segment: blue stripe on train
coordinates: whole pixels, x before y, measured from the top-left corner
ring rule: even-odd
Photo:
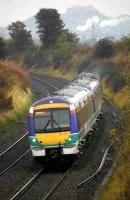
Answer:
[[[29,136],[35,136],[35,132],[33,126],[34,128],[34,122],[33,117],[29,117],[28,121],[29,123]]]
[[[76,113],[71,113],[71,132],[72,134],[80,131],[79,130],[79,129],[77,121]]]

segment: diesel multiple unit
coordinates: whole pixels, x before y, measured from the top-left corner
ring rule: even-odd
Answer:
[[[68,85],[54,93],[53,95],[36,102],[30,107],[29,116],[29,141],[31,148],[33,157],[41,156],[45,156],[52,155],[55,151],[60,155],[78,154],[80,149],[80,145],[81,143],[90,131],[95,123],[97,118],[101,112],[102,106],[102,91],[100,81],[95,78],[92,74],[88,73],[82,73]]]

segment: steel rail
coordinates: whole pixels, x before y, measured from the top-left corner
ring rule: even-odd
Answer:
[[[49,96],[50,94],[49,90],[46,88],[40,90],[44,93],[45,91],[47,95],[45,96]],[[42,83],[39,85],[44,85]]]
[[[42,200],[47,200],[52,194],[60,184],[64,179],[70,171],[78,161],[78,158],[72,165],[65,173],[59,180],[58,183],[55,184],[51,190]]]
[[[15,146],[18,144],[16,143],[18,143],[28,134],[28,130],[25,134],[14,143],[4,151],[0,154],[0,158],[2,156]]]
[[[16,199],[29,188],[32,183],[36,180],[43,171],[43,168],[41,168],[28,182],[16,193],[13,197],[12,196],[10,200],[12,200]]]
[[[94,179],[95,177],[102,169],[106,160],[107,155],[109,150],[112,146],[112,144],[110,144],[108,148],[106,150],[104,154],[100,164],[97,170],[90,176],[82,182],[78,184],[75,188],[77,189],[86,183],[88,183]]]
[[[12,167],[20,161],[31,149],[30,147],[25,153],[16,160],[15,161],[14,163],[13,163],[0,173],[0,177],[1,176],[6,172]]]
[[[58,77],[51,76],[43,75],[30,72],[32,73],[29,74],[39,77],[40,76],[42,78],[47,78],[51,80],[54,79],[52,80],[57,80],[61,81],[65,83],[69,83],[71,81],[69,80]]]
[[[50,86],[56,90],[58,89],[58,88],[50,83],[47,82],[35,77],[32,77],[32,79],[37,80]]]
[[[27,183],[15,194],[14,195],[14,196],[10,198],[10,200],[14,200],[19,198],[21,194],[22,194],[32,185],[42,172],[43,172],[44,168],[41,168]],[[45,196],[43,200],[44,200],[48,199],[55,190],[67,175],[69,172],[77,162],[79,160],[76,160],[73,164],[65,173],[59,180],[58,183],[55,184],[49,193]]]
[[[47,95],[45,96],[49,96],[50,94],[49,90],[46,88],[44,88],[45,91]],[[44,92],[43,89],[42,91]],[[42,85],[42,84],[41,83],[41,85]]]
[[[43,200],[47,200],[52,194],[63,180],[66,176],[68,173],[66,174],[63,175],[65,176],[62,176],[58,182],[58,183],[55,184],[51,190],[43,199]]]

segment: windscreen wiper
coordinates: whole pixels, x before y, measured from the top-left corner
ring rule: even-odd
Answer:
[[[50,118],[45,125],[43,129],[44,132],[48,126],[50,122]]]
[[[53,120],[56,125],[57,125],[61,132],[62,128],[58,122],[54,119]]]

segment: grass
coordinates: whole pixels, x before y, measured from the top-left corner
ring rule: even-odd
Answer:
[[[28,73],[24,70],[18,65],[12,62],[8,61],[0,61],[0,99],[1,103],[0,112],[1,112],[0,119],[0,130],[1,144],[3,140],[3,142],[14,135],[19,132],[20,121],[27,120],[25,117],[27,114],[29,106],[31,103],[31,98],[32,96],[29,87]]]
[[[100,200],[130,200],[130,125],[129,127],[130,121],[130,59],[129,61],[130,56],[128,54],[127,56],[122,53],[124,52],[122,52],[107,60],[104,62],[108,65],[106,66],[112,65],[116,73],[116,76],[120,77],[120,72],[123,76],[120,78],[120,82],[125,80],[125,84],[121,85],[122,86],[116,85],[119,87],[117,91],[112,90],[115,83],[115,74],[111,75],[111,77],[107,78],[105,77],[103,81],[103,86],[105,97],[112,103],[113,103],[120,112],[120,120],[119,122],[121,126],[114,130],[114,136],[117,153],[117,157],[116,164],[110,177],[109,178],[108,182],[101,190],[99,196],[95,199]],[[122,135],[123,139],[120,138],[120,135]]]

